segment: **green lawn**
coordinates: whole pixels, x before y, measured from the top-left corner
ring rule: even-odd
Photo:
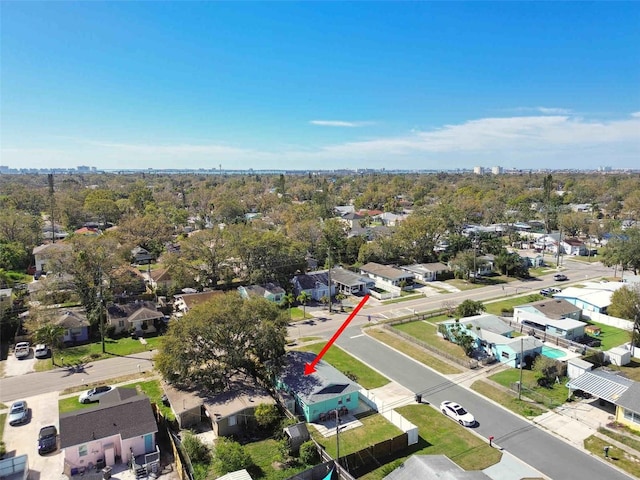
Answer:
[[[568,394],[568,390],[565,384],[567,379],[564,377],[559,379],[559,383],[554,383],[548,388],[538,386],[537,381],[537,373],[530,370],[522,370],[523,395],[545,405],[551,409],[566,402]],[[503,386],[509,388],[511,384],[520,380],[520,369],[507,369],[490,376],[489,378]]]
[[[373,329],[368,329],[367,334],[379,341],[403,353],[443,374],[453,374],[462,373],[462,370],[442,360],[428,351],[383,330]]]
[[[417,445],[409,447],[394,459],[392,463],[381,467],[361,477],[364,480],[380,480],[390,472],[394,467],[399,465],[411,455],[429,455],[444,454],[465,470],[481,470],[499,462],[502,454],[498,449],[489,447],[488,443],[471,432],[443,415],[431,406],[414,404],[396,409],[401,415],[418,427],[419,431],[419,441]]]
[[[486,308],[486,313],[497,315],[500,316],[503,310],[509,310],[516,306],[522,305],[544,299],[543,295],[537,294],[531,294],[526,296],[514,297],[498,301],[486,303],[484,304]]]
[[[546,412],[536,404],[526,400],[518,400],[516,396],[496,388],[490,383],[483,380],[478,380],[471,385],[471,389],[486,397],[491,399],[515,413],[524,417],[531,418],[538,416]]]
[[[156,336],[146,338],[147,345],[142,344],[139,340],[128,337],[121,338],[117,340],[109,339],[105,339],[105,347],[106,353],[102,354],[102,345],[99,341],[93,343],[66,348],[55,352],[55,358],[56,364],[72,365],[79,363],[86,363],[116,356],[124,356],[141,352],[157,348],[161,337]]]
[[[254,480],[284,480],[290,478],[294,475],[311,467],[309,466],[297,464],[289,468],[281,470],[275,470],[272,465],[274,461],[280,454],[277,441],[272,439],[269,439],[261,441],[247,444],[245,448],[256,465],[248,470]]]
[[[403,432],[391,423],[380,414],[375,414],[360,419],[363,425],[359,427],[344,431],[339,433],[340,453],[341,457],[348,455],[380,442],[394,437],[399,435]],[[334,459],[337,454],[337,443],[335,434],[325,438],[312,427],[310,427],[310,433],[315,440],[326,449],[327,453]]]
[[[448,341],[437,335],[437,330],[436,326],[424,321],[413,322],[395,325],[392,327],[407,334],[453,356],[463,359],[468,359],[463,349],[454,343]],[[438,321],[434,317],[428,321],[431,322]]]
[[[618,328],[603,324],[589,321],[588,323],[596,326],[601,329],[601,334],[596,338],[600,339],[602,343],[601,346],[602,350],[608,350],[612,348],[623,344],[630,341],[630,332]]]
[[[485,285],[478,283],[472,283],[468,281],[460,279],[453,279],[451,280],[447,280],[446,283],[451,285],[457,288],[462,291],[475,289],[483,287]]]
[[[357,382],[363,387],[367,389],[371,389],[383,386],[389,383],[389,379],[373,370],[338,347],[333,345],[322,358],[327,362],[347,376],[354,376]],[[301,347],[296,350],[313,352],[317,354],[323,349],[326,343],[322,342]]]
[[[636,478],[640,478],[640,458],[631,455],[620,449],[614,447],[609,450],[609,460],[606,460],[621,469],[627,472]],[[609,443],[595,436],[591,436],[584,440],[584,444],[585,448],[595,455],[602,458],[603,456],[603,447]]]
[[[6,421],[7,414],[6,413],[2,413],[1,415],[0,413],[0,441],[3,441],[4,436],[4,432]]]
[[[292,307],[289,312],[288,310],[285,315],[289,316],[290,320],[295,322],[296,321],[313,318],[313,316],[306,312],[304,308],[296,307]]]
[[[607,367],[612,370],[619,371],[623,373],[625,377],[635,381],[640,382],[640,361],[634,357],[628,365],[622,366],[617,366],[612,364]],[[637,351],[636,355],[640,355],[640,347]]]

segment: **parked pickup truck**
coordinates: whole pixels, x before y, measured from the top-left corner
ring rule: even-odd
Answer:
[[[30,344],[27,342],[20,342],[15,345],[14,352],[16,358],[21,359],[29,357],[30,353]]]

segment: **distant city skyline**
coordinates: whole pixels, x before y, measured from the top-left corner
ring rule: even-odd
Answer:
[[[71,168],[88,164],[100,170],[165,169],[298,170],[372,169],[403,170],[472,170],[477,166],[510,169],[637,169],[640,162],[640,4],[635,2],[70,2],[25,2],[3,1],[1,17],[1,136],[0,165],[12,168]]]

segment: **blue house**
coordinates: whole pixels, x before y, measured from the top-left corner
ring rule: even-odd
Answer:
[[[82,311],[75,309],[65,309],[54,322],[57,325],[63,327],[65,331],[61,340],[63,344],[72,345],[89,341],[89,329],[90,323]]]
[[[316,371],[308,375],[304,375],[305,365],[312,362],[317,355],[311,352],[290,351],[286,355],[286,363],[282,373],[275,379],[276,389],[284,396],[291,395],[294,401],[295,413],[303,415],[307,422],[323,421],[330,418],[337,409],[339,416],[347,414],[357,409],[359,402],[359,392],[362,387],[323,360],[319,361],[315,367]]]

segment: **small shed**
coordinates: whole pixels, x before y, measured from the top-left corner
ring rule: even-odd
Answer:
[[[573,379],[578,377],[584,373],[592,370],[593,364],[587,361],[583,360],[579,358],[574,358],[567,361],[567,375],[569,379]]]
[[[294,453],[298,452],[302,444],[310,439],[310,435],[306,425],[303,421],[299,423],[286,427],[283,429],[286,434],[289,438],[289,443],[291,452]]]
[[[631,361],[631,352],[623,347],[615,347],[610,350],[606,352],[611,363],[612,364],[618,366],[628,365]]]

